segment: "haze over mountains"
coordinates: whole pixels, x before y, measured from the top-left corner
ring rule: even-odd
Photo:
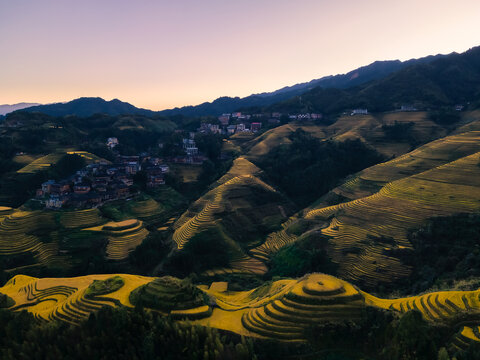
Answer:
[[[286,87],[272,92],[253,94],[244,98],[234,97],[220,97],[212,102],[208,102],[195,106],[188,106],[160,111],[153,111],[136,107],[130,104],[116,99],[109,101],[96,97],[79,98],[69,102],[27,107],[22,107],[22,111],[41,112],[53,116],[59,116],[74,115],[82,117],[87,117],[97,113],[102,113],[110,115],[131,114],[150,116],[158,115],[169,116],[175,115],[194,116],[215,116],[223,113],[227,113],[246,108],[264,108],[293,98],[316,89],[325,89],[332,88],[341,90],[355,88],[387,77],[403,69],[425,65],[444,58],[448,58],[458,54],[442,55],[429,56],[418,59],[413,59],[403,62],[398,60],[378,61],[351,71],[345,74],[324,77],[307,82]]]
[[[27,108],[34,106],[41,105],[37,103],[31,103],[21,102],[23,103],[12,104],[8,104],[0,105],[0,116],[5,115],[11,112]]]

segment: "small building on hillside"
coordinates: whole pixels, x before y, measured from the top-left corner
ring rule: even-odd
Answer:
[[[51,209],[60,209],[66,203],[68,199],[67,196],[61,195],[51,195],[50,198],[46,200],[46,208]]]
[[[115,137],[111,137],[109,138],[108,138],[106,143],[109,148],[112,149],[118,145],[119,143],[118,139]]]
[[[84,183],[81,183],[74,185],[73,190],[75,194],[87,194],[91,189],[90,185]]]
[[[228,126],[227,127],[227,133],[230,135],[234,134],[236,130],[236,125],[230,125]]]
[[[51,194],[58,195],[62,195],[70,192],[70,185],[68,182],[64,181],[59,181],[61,182],[56,182],[50,185],[50,189],[49,193]]]
[[[252,132],[256,132],[260,130],[262,126],[262,123],[258,122],[252,122],[251,125],[251,130]]]
[[[49,194],[50,192],[51,186],[56,182],[53,180],[49,180],[41,184],[41,189],[44,194]]]
[[[358,108],[360,109],[355,109],[351,112],[351,116],[358,115],[368,115],[368,110],[366,109]]]
[[[193,139],[183,139],[183,148],[187,156],[194,156],[198,154],[198,149],[196,146],[195,140]]]
[[[413,112],[418,110],[412,105],[410,104],[403,104],[405,105],[401,105],[400,110],[402,112]]]
[[[221,125],[226,126],[229,124],[230,119],[230,115],[225,114],[223,115],[218,117],[218,119],[221,124]]]
[[[164,175],[152,175],[148,177],[147,186],[147,187],[152,188],[165,184],[165,180],[163,176]]]

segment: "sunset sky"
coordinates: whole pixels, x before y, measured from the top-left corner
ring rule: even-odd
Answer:
[[[156,110],[210,101],[220,96],[246,96],[252,93],[268,91],[331,74],[344,73],[377,60],[414,58],[439,53],[461,52],[480,44],[480,0],[328,0],[99,0],[0,0],[0,105],[25,101],[45,103],[71,100],[83,96],[99,96],[108,100],[118,98],[140,107]]]

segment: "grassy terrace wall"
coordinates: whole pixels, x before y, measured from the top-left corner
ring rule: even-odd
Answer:
[[[250,257],[245,250],[249,246],[249,242],[259,243],[261,239],[258,234],[260,228],[270,226],[272,222],[280,224],[282,220],[286,218],[286,212],[291,212],[285,199],[272,187],[260,179],[261,170],[251,162],[242,157],[238,157],[228,172],[212,185],[212,189],[190,206],[176,221],[173,226],[174,232],[172,238],[178,250],[182,250],[189,242],[203,231],[212,227],[217,227],[220,233],[226,235],[218,241],[225,241],[232,250],[230,265],[224,268],[224,263],[217,268],[211,268],[202,275],[211,276],[222,274],[235,273],[264,274],[267,269],[263,263]]]
[[[135,219],[131,219],[118,222],[110,222],[104,225],[85,229],[83,230],[101,232],[107,236],[108,240],[106,251],[107,258],[111,260],[123,260],[127,258],[130,252],[132,252],[136,247],[140,245],[147,236],[149,232],[144,227],[143,222]]]
[[[207,317],[211,314],[211,310],[207,303],[205,295],[196,287],[187,281],[183,281],[172,277],[158,278],[147,284],[134,290],[130,295],[130,300],[133,305],[154,309],[170,315],[176,318],[187,318],[191,319]]]
[[[401,262],[400,257],[411,249],[411,245],[407,239],[407,232],[411,229],[419,226],[430,217],[451,215],[464,212],[468,213],[480,210],[480,168],[478,164],[480,160],[480,131],[471,132],[450,136],[430,143],[405,155],[362,171],[334,190],[315,205],[303,211],[298,217],[310,221],[329,222],[329,227],[317,229],[331,238],[329,251],[329,255],[339,268],[338,276],[364,286],[373,287],[380,283],[386,284],[408,276],[411,270]],[[286,222],[281,230],[268,236],[264,244],[252,250],[252,254],[259,259],[268,260],[272,254],[282,247],[296,241],[299,237],[292,230],[298,221],[293,218]],[[327,205],[333,199],[345,201],[335,205]]]
[[[64,254],[70,248],[70,244],[64,243],[63,252],[60,247],[60,241],[65,238],[63,235],[73,236],[75,231],[79,231],[86,226],[98,225],[104,222],[97,209],[52,212],[48,211],[25,211],[5,208],[0,214],[0,257],[4,257],[4,270],[18,271],[25,266],[67,266],[64,262],[65,258]]]
[[[171,277],[153,278],[122,274],[114,275],[92,275],[74,278],[50,278],[40,279],[19,275],[10,280],[0,291],[8,301],[6,305],[13,311],[28,310],[40,321],[58,320],[74,324],[78,324],[103,306],[142,306],[178,320],[191,319],[193,323],[230,331],[246,336],[274,339],[285,341],[304,341],[307,332],[312,326],[333,323],[355,322],[365,318],[367,306],[402,313],[412,310],[418,310],[426,320],[449,326],[453,335],[457,330],[452,345],[463,349],[471,341],[480,341],[479,330],[480,291],[445,291],[398,299],[381,299],[359,290],[347,282],[325,274],[311,274],[298,279],[287,279],[270,282],[249,291],[227,291],[227,284],[197,287],[188,282]]]

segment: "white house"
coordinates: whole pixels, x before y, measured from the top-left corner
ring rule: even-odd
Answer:
[[[366,115],[368,114],[368,110],[366,109],[354,109],[351,114],[351,116],[358,115]]]
[[[117,138],[115,137],[111,137],[107,139],[107,143],[106,143],[109,148],[112,149],[119,144],[119,142]]]

